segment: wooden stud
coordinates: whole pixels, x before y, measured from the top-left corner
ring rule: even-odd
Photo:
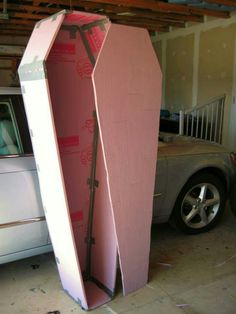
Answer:
[[[194,14],[199,15],[207,15],[217,17],[225,18],[229,18],[230,14],[226,11],[221,11],[213,10],[198,8],[190,6],[176,4],[172,4],[160,1],[152,0],[130,0],[126,1],[122,0],[101,0],[85,1],[73,0],[72,4],[73,8],[77,7],[95,7],[95,4],[100,5],[108,5],[106,4],[121,6],[125,8],[132,8],[149,9],[155,11],[173,13],[186,14],[190,15]],[[68,0],[40,0],[40,3],[47,3],[61,5],[69,6]]]
[[[157,26],[168,26],[181,27],[185,27],[185,23],[184,22],[176,21],[167,21],[160,19],[149,19],[141,18],[134,16],[124,16],[126,15],[120,16],[122,15],[109,14],[110,19],[114,21],[118,21],[120,20],[132,22],[137,23],[135,22],[140,23],[144,25],[151,25],[159,27]]]
[[[227,6],[236,7],[236,2],[233,0],[206,0],[206,2],[214,4],[218,4],[220,5]]]

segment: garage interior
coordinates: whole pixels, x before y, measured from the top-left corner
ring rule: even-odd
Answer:
[[[122,295],[121,282],[117,280],[117,291],[114,299],[105,305],[91,312],[104,314],[111,313],[128,313],[193,314],[234,314],[236,303],[235,244],[236,237],[235,230],[235,218],[228,207],[221,222],[213,231],[194,236],[187,236],[176,231],[167,224],[153,226],[149,273],[149,283],[143,288],[125,297]],[[1,282],[0,292],[1,296],[0,300],[1,312],[6,314],[19,313],[55,313],[86,313],[62,290],[55,260],[53,254],[45,254],[6,264],[0,266]]]
[[[64,9],[83,11],[107,15],[115,23],[148,28],[163,74],[162,108],[173,114],[208,103],[210,99],[226,94],[222,127],[222,144],[235,151],[236,131],[235,119],[236,69],[236,6],[235,1],[226,0],[190,1],[171,0],[167,1],[143,1],[137,0],[127,1],[92,1],[39,0],[35,1],[2,1],[0,19],[0,86],[20,86],[16,72],[24,50],[34,25],[38,21]],[[123,298],[119,279],[117,283],[117,293],[113,301],[93,311],[97,313],[236,313],[235,242],[236,238],[235,225],[236,220],[228,203],[222,221],[213,230],[199,235],[189,236],[180,233],[167,225],[154,225],[152,229],[152,238],[149,273],[149,283],[142,289]],[[1,286],[0,291],[0,312],[5,313],[82,313],[80,307],[64,293],[61,287],[53,254],[46,254],[7,264],[0,265]]]

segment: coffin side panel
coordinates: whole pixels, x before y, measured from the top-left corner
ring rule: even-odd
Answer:
[[[148,275],[151,221],[158,139],[159,117],[161,93],[161,74],[159,65],[152,47],[148,33],[144,30],[130,27],[121,26],[112,24],[110,28],[100,54],[93,74],[93,78],[97,109],[106,168],[108,175],[108,183],[118,244],[118,248],[123,281],[124,295],[139,288],[146,284]]]
[[[54,42],[55,37],[56,37],[58,32],[65,17],[65,16],[62,12],[47,19],[38,22],[35,26],[32,34],[27,46],[21,62],[20,68],[20,72],[23,72],[24,66],[32,64],[32,66],[36,66],[37,62],[45,60]]]
[[[86,49],[83,38],[78,30],[72,37],[71,30],[68,26],[72,26],[70,14],[63,25],[67,25],[59,33],[53,46],[47,61],[47,65],[49,80],[50,92],[52,99],[53,108],[57,137],[65,184],[76,245],[82,272],[85,272],[87,264],[86,257],[86,245],[90,193],[89,192],[89,182],[93,151],[93,142],[95,119],[94,121],[95,104],[91,74],[93,69],[93,65],[89,57],[88,48]],[[106,175],[101,147],[100,140],[98,144],[96,175],[96,179],[98,183],[95,194],[95,198],[93,222],[93,234],[94,242],[91,254],[92,258],[91,263],[92,274],[93,278],[101,283],[109,290],[113,292],[115,284],[116,265],[117,247],[106,179]],[[84,34],[88,39],[90,53],[96,58],[96,53],[101,46],[105,35],[105,29],[101,30],[99,25],[88,34]]]
[[[44,208],[56,259],[57,264],[63,287],[68,293],[71,296],[85,308],[88,308],[82,277],[73,236],[72,227],[69,217],[69,211],[65,188],[62,175],[62,171],[59,154],[56,143],[57,139],[55,131],[53,118],[51,112],[51,104],[47,81],[42,80],[24,82],[23,85],[25,92],[23,96],[32,137],[33,146],[38,172],[41,192]]]
[[[51,238],[63,287],[69,295],[86,309],[96,307],[108,301],[111,297],[98,287],[102,286],[106,292],[114,291],[115,282],[117,249],[108,193],[104,163],[100,141],[98,148],[97,179],[100,183],[95,201],[94,229],[92,236],[95,240],[92,249],[92,258],[91,263],[94,282],[84,282],[83,276],[88,264],[86,253],[87,245],[87,233],[89,202],[89,178],[91,169],[95,106],[91,74],[98,54],[103,42],[109,23],[102,17],[95,15],[94,20],[91,14],[73,13],[65,16],[60,14],[44,21],[39,22],[32,35],[19,71],[28,120],[30,126],[33,145],[39,176],[42,197]],[[102,241],[109,238],[109,244]]]

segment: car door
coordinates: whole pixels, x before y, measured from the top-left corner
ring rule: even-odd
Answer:
[[[20,96],[0,95],[0,259],[4,256],[28,250],[46,245],[48,241],[48,233],[42,205],[35,162],[32,153],[32,149],[25,115],[22,101]]]

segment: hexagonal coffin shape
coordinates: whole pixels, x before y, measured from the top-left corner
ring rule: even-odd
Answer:
[[[93,143],[95,123],[94,114],[95,109],[93,89],[91,74],[99,51],[110,23],[105,17],[76,12],[69,14],[62,13],[40,22],[36,25],[20,67],[20,75],[24,99],[31,132],[35,156],[38,167],[41,191],[48,225],[59,271],[63,287],[70,295],[86,309],[95,307],[108,301],[114,290],[115,282],[117,248],[109,199],[103,158],[100,141],[97,146],[96,179],[99,183],[94,204],[93,223],[93,235],[88,234],[89,225],[90,191],[94,187],[88,180],[91,176],[91,167],[93,151]],[[87,249],[92,246],[91,252]]]
[[[93,80],[96,98],[96,106],[106,167],[108,176],[108,183],[117,238],[118,247],[124,294],[129,293],[141,287],[147,282],[148,274],[150,243],[150,234],[157,151],[159,123],[159,116],[161,97],[161,71],[147,31],[142,29],[111,24],[93,73]]]
[[[123,283],[124,293],[130,292],[144,285],[147,280],[148,261],[150,242],[150,230],[152,211],[152,194],[154,189],[155,169],[160,101],[160,71],[146,31],[136,28],[111,25],[107,17],[79,12],[62,12],[49,18],[36,24],[19,69],[20,78],[39,176],[40,187],[50,234],[63,287],[84,309],[96,307],[108,301],[114,292],[116,273],[117,240]]]

